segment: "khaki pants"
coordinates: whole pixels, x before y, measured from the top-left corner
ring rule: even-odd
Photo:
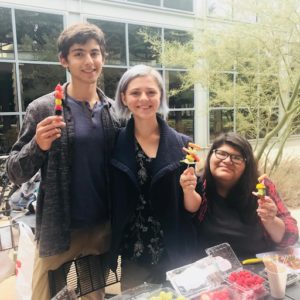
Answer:
[[[71,232],[71,242],[70,249],[63,253],[49,257],[41,258],[39,256],[39,244],[37,244],[35,253],[32,286],[32,291],[33,291],[31,300],[50,300],[50,291],[48,277],[48,271],[57,269],[66,262],[82,256],[93,255],[97,255],[108,251],[110,245],[111,233],[110,222],[87,229],[76,229]],[[81,297],[82,300],[103,300],[105,293],[104,289],[98,290]]]

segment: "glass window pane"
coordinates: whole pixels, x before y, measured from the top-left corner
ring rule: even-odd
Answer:
[[[102,72],[98,80],[97,84],[100,89],[105,93],[105,95],[112,99],[115,99],[115,94],[117,87],[119,81],[121,77],[126,71],[128,69],[125,69],[109,68],[106,67],[102,69]]]
[[[14,59],[14,54],[13,37],[12,24],[11,13],[11,9],[5,8],[1,8],[0,6],[0,59]]]
[[[158,6],[160,6],[160,0],[128,0],[128,2],[131,2],[144,4]]]
[[[210,143],[214,143],[213,142],[217,136],[218,136],[222,133],[231,132],[233,132],[234,128],[234,110],[232,109],[221,109],[219,110],[211,110],[209,114],[210,134]]]
[[[279,112],[278,108],[273,108],[270,110],[271,109],[260,108],[259,111],[259,138],[263,138],[267,135],[266,134],[273,130],[278,123],[278,116]],[[278,135],[279,134],[275,135],[278,136]]]
[[[16,22],[17,38],[19,59],[22,60],[56,61],[58,61],[57,40],[63,28],[63,15],[57,15],[44,13],[29,11],[17,10],[15,11],[16,17]]]
[[[20,71],[21,92],[22,106],[22,110],[25,111],[30,102],[44,95],[53,91],[58,83],[63,84],[66,80],[66,73],[65,69],[61,66],[57,65],[52,65],[20,64]]]
[[[157,67],[161,66],[158,61],[158,56],[151,48],[151,44],[144,41],[144,37],[138,32],[143,31],[147,31],[147,33],[158,38],[162,37],[161,36],[161,29],[159,28],[149,27],[137,25],[133,25],[129,24],[128,26],[129,38],[129,58],[131,66],[141,64],[148,65],[153,67]]]
[[[0,85],[1,89],[0,98],[0,112],[16,112],[18,111],[18,107],[17,88],[16,81],[15,64],[7,63],[0,63]]]
[[[164,0],[163,2],[163,6],[167,8],[175,9],[184,11],[193,12],[193,0]]]
[[[194,140],[194,111],[170,111],[168,115],[168,120],[167,118],[168,125],[177,131],[177,132],[182,133],[189,136]]]
[[[256,139],[257,137],[258,131],[257,133],[258,126],[258,122],[257,109],[253,108],[252,107],[250,111],[248,108],[241,108],[236,111],[236,131],[242,135],[247,139]]]
[[[3,154],[9,153],[12,147],[17,140],[19,132],[19,117],[17,116],[0,116],[0,153]]]
[[[210,78],[209,99],[209,106],[212,107],[232,107],[234,104],[234,98],[235,94],[234,89],[234,74],[230,73],[218,73],[220,74],[216,74]]]
[[[224,19],[228,19],[230,20],[233,18],[232,3],[233,0],[207,0],[207,11],[208,15],[212,17],[216,17]]]
[[[187,90],[180,92],[175,95],[172,95],[172,90],[174,90],[179,89],[182,83],[182,82],[180,78],[180,74],[182,74],[185,72],[171,71],[165,71],[165,83],[166,91],[167,103],[170,108],[193,108],[194,106],[194,88],[191,88]]]
[[[123,23],[112,22],[100,20],[88,19],[88,22],[92,23],[98,26],[102,30],[105,35],[106,47],[106,51],[108,54],[105,61],[105,65],[126,65],[126,54],[125,31],[125,24]]]
[[[186,31],[170,29],[164,29],[164,38],[165,40],[170,42],[177,41],[183,44],[190,42],[192,40],[192,36],[190,32]]]
[[[164,29],[164,39],[166,42],[173,43],[177,44],[176,43],[182,44],[186,46],[187,43],[191,42],[193,38],[191,33],[186,31],[177,30],[171,29]],[[179,62],[179,63],[170,67],[175,68],[184,68],[181,64],[180,66],[180,61],[184,60],[184,58],[178,58]],[[192,51],[193,49],[193,43],[190,43],[189,47]],[[165,47],[168,48],[168,43],[165,43]]]

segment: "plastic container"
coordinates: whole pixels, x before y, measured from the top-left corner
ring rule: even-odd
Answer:
[[[159,293],[162,289],[162,285],[144,283],[144,284],[138,286],[134,288],[123,291],[121,294],[114,297],[110,298],[110,300],[149,300],[154,292],[159,294]]]
[[[167,278],[171,281],[172,285],[177,293],[183,296],[188,299],[192,299],[199,295],[201,292],[218,287],[224,281],[222,276],[218,270],[215,265],[215,261],[213,257],[209,256],[194,263],[177,269],[172,270],[167,272]]]
[[[206,291],[200,294],[200,299],[199,296],[194,298],[193,300],[205,300],[210,299],[208,300],[214,299],[227,299],[232,300],[233,298],[234,300],[232,291],[225,285],[223,285],[208,291]],[[226,293],[226,297],[225,298],[224,292]]]
[[[163,287],[156,290],[149,294],[147,300],[149,300],[153,297],[157,298],[158,297],[159,297],[161,292],[165,292],[166,294],[171,295],[172,293],[172,297],[165,298],[165,299],[162,298],[162,300],[176,300],[177,299],[179,295],[177,294],[175,290],[168,287]]]
[[[224,243],[211,248],[206,249],[207,257],[189,265],[167,272],[167,276],[176,291],[180,294],[187,298],[187,300],[199,300],[202,294],[210,293],[224,289],[227,289],[229,293],[230,299],[241,300],[258,300],[263,298],[267,295],[269,290],[265,279],[257,274],[247,271],[247,276],[251,275],[251,278],[255,276],[255,281],[252,287],[245,286],[244,287],[232,281],[229,278],[232,272],[238,273],[243,270],[242,266],[232,249],[228,243]],[[255,283],[258,278],[260,278],[261,283]]]
[[[266,280],[262,277],[257,274],[248,271],[246,272],[251,274],[251,278],[257,276],[261,278],[262,283],[251,287],[245,287],[238,284],[234,282],[229,279],[230,275],[234,272],[238,273],[243,270],[242,265],[236,256],[234,252],[228,243],[224,243],[211,248],[205,250],[207,254],[215,258],[217,268],[218,268],[224,279],[228,288],[231,292],[232,297],[236,300],[258,300],[263,298],[269,293],[269,289]]]

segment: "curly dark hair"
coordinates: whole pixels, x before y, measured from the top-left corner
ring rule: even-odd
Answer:
[[[214,149],[217,149],[225,144],[231,146],[242,154],[246,159],[245,164],[245,170],[235,186],[230,191],[227,198],[229,205],[237,210],[243,222],[247,224],[250,224],[257,221],[258,217],[257,216],[256,210],[258,206],[257,199],[252,193],[255,189],[259,175],[257,162],[253,154],[252,146],[250,144],[244,137],[236,133],[225,133],[216,138],[209,151],[203,170],[201,178],[206,181],[205,191],[208,204],[209,213],[213,214],[213,200],[216,194],[216,183],[210,169],[210,160]]]

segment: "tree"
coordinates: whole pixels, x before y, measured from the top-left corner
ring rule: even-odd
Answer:
[[[298,0],[248,0],[246,1],[229,1],[236,3],[233,9],[234,14],[232,22],[208,19],[197,20],[193,34],[194,38],[191,42],[185,43],[178,41],[164,41],[164,50],[158,40],[144,33],[144,38],[152,44],[152,49],[160,53],[160,60],[166,66],[182,65],[188,72],[181,74],[182,84],[179,90],[174,90],[173,94],[190,88],[197,84],[208,90],[210,97],[208,110],[212,107],[231,107],[235,108],[236,131],[248,138],[257,140],[254,148],[257,159],[261,159],[265,155],[265,168],[266,168],[270,151],[275,144],[279,144],[278,150],[270,172],[275,171],[280,162],[284,144],[289,137],[300,129],[300,105],[299,96],[300,74],[300,31],[299,22],[300,18]]]

